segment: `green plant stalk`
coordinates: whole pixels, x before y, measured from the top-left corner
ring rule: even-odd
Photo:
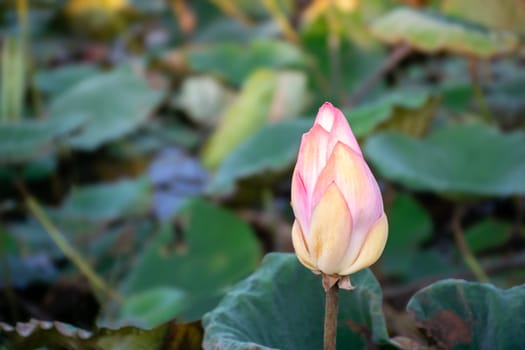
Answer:
[[[20,29],[20,37],[23,55],[20,62],[23,70],[21,96],[21,103],[23,103],[24,93],[26,89],[28,89],[33,107],[33,114],[38,116],[42,113],[43,108],[40,94],[36,86],[35,79],[35,68],[32,61],[30,30],[28,19],[29,7],[28,0],[17,0],[17,16]]]
[[[352,107],[358,104],[385,76],[387,74],[396,68],[400,62],[412,53],[412,48],[406,44],[400,44],[392,51],[378,69],[374,72],[356,88],[352,96],[346,102],[347,107]]]
[[[9,89],[7,88],[9,85],[9,75],[10,49],[10,44],[11,38],[6,37],[3,42],[1,64],[1,81],[2,79],[1,90],[0,105],[1,109],[0,114],[0,120],[3,122],[7,122],[9,117]]]
[[[15,41],[13,56],[13,79],[11,87],[12,107],[13,108],[12,117],[15,122],[21,120],[23,113],[23,100],[25,88],[25,47],[23,39],[19,39]]]
[[[479,67],[479,61],[475,58],[471,58],[469,61],[469,72],[471,80],[472,86],[473,94],[483,118],[487,122],[493,122],[494,120],[489,108],[486,100],[483,91],[480,80]]]
[[[217,7],[227,15],[239,21],[244,25],[248,27],[254,24],[250,17],[246,15],[242,9],[238,5],[236,2],[228,0],[211,0],[211,3]]]
[[[462,208],[456,208],[453,219],[452,224],[452,229],[455,241],[462,256],[467,266],[471,271],[479,282],[489,282],[490,280],[488,276],[483,269],[475,257],[470,248],[464,236],[463,230],[461,224]]]
[[[10,121],[18,121],[22,118],[23,100],[23,96],[25,88],[25,61],[24,46],[20,38],[7,38],[4,41],[1,72],[2,76],[2,88],[1,103],[2,107],[1,116],[1,120],[5,122]]]
[[[15,67],[16,75],[13,86],[13,106],[15,110],[14,116],[18,121],[23,117],[24,103],[24,96],[26,89],[27,57],[29,45],[29,24],[28,20],[29,6],[27,0],[16,0],[17,16],[20,32],[17,42],[17,49],[15,52],[16,56],[13,63]]]
[[[261,5],[265,6],[275,22],[278,26],[286,39],[290,42],[296,44],[300,42],[299,36],[288,20],[286,15],[279,6],[278,2],[275,0],[263,0]]]
[[[27,0],[16,0],[16,8],[20,31],[18,37],[6,37],[4,41],[2,57],[2,64],[1,68],[2,80],[2,88],[0,104],[3,106],[0,112],[0,120],[5,122],[10,121],[18,121],[22,118],[23,110],[23,103],[25,88],[26,55],[28,32],[28,5]]]
[[[489,122],[493,122],[493,118],[484,95],[483,91],[479,83],[473,83],[472,87],[474,96],[476,100],[484,121]]]
[[[485,273],[475,257],[470,250],[462,234],[455,234],[456,242],[466,264],[472,272],[478,281],[483,282],[489,282],[490,280],[487,274]]]
[[[96,273],[85,259],[70,245],[65,237],[51,221],[39,205],[36,200],[29,196],[26,196],[25,200],[26,204],[30,211],[37,219],[55,243],[68,259],[72,261],[73,263],[88,280],[93,287],[98,290],[107,295],[114,300],[121,303],[124,298],[107,285],[103,279]]]
[[[28,31],[28,20],[27,22],[28,14],[28,4],[27,0],[17,0],[16,3],[17,11],[17,15],[22,35],[23,36],[27,35]],[[25,38],[22,39],[25,40]]]
[[[324,350],[335,350],[336,348],[337,325],[338,307],[338,296],[339,288],[336,282],[326,293],[325,311],[324,330]]]

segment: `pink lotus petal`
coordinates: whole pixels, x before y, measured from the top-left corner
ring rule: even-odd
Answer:
[[[345,197],[351,211],[355,212],[366,206],[367,211],[370,211],[370,207],[363,205],[364,201],[370,201],[373,206],[372,214],[374,222],[378,218],[383,209],[381,195],[377,183],[370,170],[363,158],[344,143],[340,142],[335,145],[333,151],[324,168],[318,176],[317,181],[312,197],[311,206],[315,206],[324,192],[332,181],[335,181]]]
[[[291,203],[294,214],[297,219],[302,227],[308,232],[310,224],[310,219],[311,213],[309,205],[310,201],[309,196],[307,192],[300,173],[296,168],[292,176],[291,197]]]
[[[327,132],[331,132],[334,123],[334,119],[336,118],[335,112],[336,108],[329,102],[325,102],[319,109],[315,120],[314,123],[322,126]]]
[[[336,143],[339,141],[344,143],[353,149],[357,154],[362,154],[361,150],[344,114],[339,109],[335,107],[329,102],[325,102],[321,108],[320,108],[316,118],[315,123],[321,125],[324,129],[330,133],[329,149],[332,150]]]
[[[311,130],[303,135],[296,165],[292,178],[291,203],[296,219],[292,232],[293,244],[300,261],[314,272],[337,277],[364,268],[375,262],[381,253],[387,236],[388,224],[383,209],[383,204],[378,184],[363,157],[362,152],[343,113],[328,102],[321,106]]]
[[[329,156],[328,144],[329,138],[328,132],[319,125],[316,125],[307,133],[303,135],[299,151],[296,167],[295,169],[300,173],[307,193],[312,193],[318,175],[324,166]]]

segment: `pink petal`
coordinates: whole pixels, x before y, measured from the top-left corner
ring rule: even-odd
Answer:
[[[295,216],[299,222],[300,225],[308,232],[310,224],[310,217],[311,213],[309,203],[310,200],[300,173],[296,168],[292,176],[291,193],[291,205]]]
[[[356,154],[362,155],[360,147],[355,137],[347,120],[339,109],[336,109],[336,116],[334,124],[331,135],[332,139],[330,143],[333,149],[337,140],[345,144],[351,148]]]
[[[333,111],[337,109],[329,102],[325,102],[319,109],[315,120],[314,123],[319,125],[323,127],[327,132],[330,132],[334,123],[335,113]]]
[[[364,159],[352,149],[339,141],[335,146],[333,151],[325,166],[318,176],[316,185],[313,192],[311,206],[315,206],[330,184],[335,181],[349,204],[349,208],[354,211],[363,206],[363,201],[374,200],[374,222],[383,210],[382,201],[380,192],[377,183]]]
[[[377,183],[367,164],[361,156],[345,145],[338,143],[334,149],[333,155],[333,166],[336,170],[336,183],[341,190],[354,216],[357,215],[359,218],[356,223],[368,226],[372,225],[383,212],[383,205],[381,193]]]
[[[330,133],[331,138],[329,145],[330,150],[332,150],[336,143],[339,141],[344,143],[353,149],[357,154],[362,154],[361,150],[346,118],[343,113],[329,102],[325,102],[318,112],[315,123],[321,125],[324,129]]]
[[[363,158],[342,142],[337,143],[331,156],[326,166],[321,173],[318,178],[310,204],[311,206],[315,206],[321,199],[331,184],[335,183],[341,192],[352,215],[353,221],[351,241],[346,255],[352,256],[356,256],[368,232],[383,212],[383,206],[381,194],[378,185]]]
[[[329,151],[328,146],[329,136],[328,132],[319,125],[315,124],[310,131],[304,134],[302,138],[295,170],[301,175],[306,192],[311,195],[319,174],[324,166],[329,156]]]

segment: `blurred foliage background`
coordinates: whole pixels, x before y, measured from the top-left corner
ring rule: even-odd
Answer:
[[[383,256],[373,269],[383,288],[385,317],[390,334],[423,338],[403,310],[412,293],[442,278],[459,277],[509,287],[524,282],[525,250],[525,50],[525,4],[519,0],[448,0],[444,1],[388,0],[201,0],[8,0],[0,3],[1,38],[0,97],[0,223],[1,287],[0,314],[4,335],[17,338],[8,325],[33,319],[59,321],[91,331],[94,327],[131,325],[143,328],[169,324],[176,348],[199,348],[202,329],[198,320],[215,306],[228,290],[258,267],[265,252],[292,252],[290,233],[293,215],[289,206],[290,176],[302,134],[310,127],[319,105],[329,100],[344,111],[382,188],[391,233]],[[82,343],[80,333],[45,325],[33,326],[36,341],[60,348]],[[110,331],[89,338],[94,342],[112,341]],[[131,337],[127,327],[117,337]],[[150,338],[159,340],[159,327]],[[165,322],[177,318],[177,325]]]

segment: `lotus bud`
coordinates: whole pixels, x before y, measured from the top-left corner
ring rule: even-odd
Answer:
[[[386,243],[388,232],[388,223],[383,207],[381,192],[375,179],[363,157],[361,150],[343,113],[327,101],[319,110],[313,126],[302,138],[297,161],[293,174],[291,188],[291,204],[295,217],[292,232],[293,247],[300,262],[315,273],[323,275],[323,285],[326,291],[337,282],[342,289],[352,289],[348,275],[370,266],[378,260]]]

